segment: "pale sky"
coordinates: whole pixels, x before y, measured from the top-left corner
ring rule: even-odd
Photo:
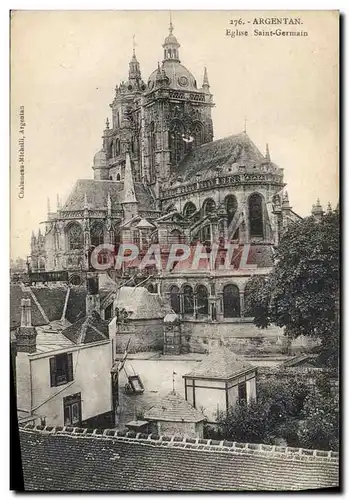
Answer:
[[[247,133],[263,153],[268,142],[272,161],[283,168],[291,205],[298,214],[306,217],[318,196],[325,207],[329,200],[335,207],[338,200],[338,20],[336,12],[305,11],[301,12],[172,11],[174,32],[180,44],[180,62],[190,70],[201,86],[204,66],[207,66],[209,79],[216,106],[213,112],[214,140],[241,132],[247,118]],[[92,164],[93,156],[102,146],[101,136],[107,117],[111,118],[109,105],[113,99],[115,85],[127,78],[129,61],[132,55],[132,35],[136,37],[136,54],[141,66],[142,76],[145,82],[163,56],[162,42],[168,33],[169,11],[24,11],[13,14],[11,45],[11,258],[24,257],[30,252],[30,232],[39,228],[39,222],[46,219],[47,197],[51,199],[51,210],[55,210],[57,193],[65,200],[77,178],[93,178]],[[291,30],[296,28],[286,26],[252,26],[253,18],[262,17],[301,17],[303,25],[295,27],[309,33],[309,37],[252,37],[254,28]],[[18,157],[19,121],[19,106],[25,106],[25,158],[24,199],[18,199],[19,169]],[[245,21],[249,37],[226,37],[226,29],[235,29],[228,21],[240,17]]]

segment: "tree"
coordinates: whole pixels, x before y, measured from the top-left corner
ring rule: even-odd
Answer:
[[[279,438],[285,439],[289,445],[299,446],[297,433],[298,427],[298,421],[302,414],[304,402],[309,393],[309,388],[304,382],[297,380],[274,379],[263,382],[259,382],[257,392],[257,400],[250,401],[248,404],[244,401],[237,402],[234,406],[230,407],[227,413],[219,412],[217,420],[219,427],[219,433],[213,437],[238,441],[256,443],[274,443]]]
[[[270,411],[269,404],[252,401],[248,404],[244,401],[241,401],[230,407],[227,413],[221,411],[217,416],[217,421],[219,428],[219,435],[224,438],[235,441],[257,443],[263,442],[266,443],[271,442],[271,427],[269,415]]]
[[[298,436],[302,446],[311,448],[337,451],[339,448],[339,410],[338,397],[331,395],[325,395],[317,390],[305,399],[304,407],[302,412],[304,420],[300,422],[298,430]]]
[[[302,334],[321,340],[320,358],[326,365],[338,367],[339,331],[339,212],[335,211],[324,215],[320,221],[311,216],[290,225],[282,238],[275,254],[275,266],[272,272],[265,278],[262,286],[258,288],[258,282],[248,284],[252,291],[248,300],[248,307],[253,311],[255,325],[264,329],[272,323],[285,328],[285,334],[291,338],[295,338]]]

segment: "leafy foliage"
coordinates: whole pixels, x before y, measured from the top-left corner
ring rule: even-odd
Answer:
[[[335,211],[324,215],[320,222],[313,217],[309,217],[290,225],[281,240],[275,255],[275,267],[268,277],[264,278],[264,284],[260,278],[254,278],[246,285],[251,292],[247,298],[247,306],[253,314],[256,327],[265,328],[271,323],[285,328],[285,334],[291,338],[295,338],[300,335],[310,336],[321,339],[320,360],[329,366],[336,366],[338,362],[339,334],[339,213]]]
[[[283,379],[277,379],[259,383],[258,388],[258,399],[249,403],[239,401],[235,406],[230,407],[227,414],[220,412],[218,416],[218,430],[210,429],[208,437],[216,439],[226,439],[243,442],[260,443],[260,442],[274,444],[281,439],[291,446],[319,449],[338,450],[338,402],[329,391],[329,387],[324,378],[318,380],[319,386],[315,390],[301,380],[293,378],[287,381]]]
[[[339,447],[339,409],[338,398],[324,395],[317,391],[311,394],[306,398],[302,414],[304,418],[300,423],[298,430],[298,436],[304,447],[309,447],[313,448],[338,451]]]
[[[218,421],[221,433],[223,437],[239,441],[258,442],[273,443],[277,437],[283,438],[287,440],[296,434],[295,419],[301,415],[304,401],[309,393],[309,388],[302,382],[298,382],[294,380],[288,382],[277,380],[264,382],[259,384],[258,389],[258,399],[247,404],[243,401],[239,402],[234,406],[229,408],[228,414],[220,413],[218,417]]]

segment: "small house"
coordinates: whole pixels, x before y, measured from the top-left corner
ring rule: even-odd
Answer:
[[[180,395],[172,390],[167,396],[163,397],[160,401],[150,408],[144,414],[144,419],[149,422],[149,431],[161,435],[176,435],[188,437],[196,437],[203,438],[203,425],[205,420],[205,416],[191,405],[188,401],[184,400]]]
[[[223,346],[219,346],[214,349],[191,372],[183,376],[185,385],[185,398],[194,408],[202,410],[209,422],[216,422],[217,412],[222,411],[227,412],[229,407],[235,405],[238,400],[244,400],[247,402],[256,397],[256,367],[244,360],[238,358],[235,353]]]

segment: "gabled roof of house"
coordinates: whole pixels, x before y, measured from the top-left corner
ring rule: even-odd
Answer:
[[[185,377],[211,379],[219,379],[223,380],[230,379],[239,375],[240,374],[255,368],[252,364],[244,360],[239,359],[237,355],[224,346],[213,348],[212,352],[207,355],[192,371],[184,376]]]
[[[196,409],[178,394],[174,392],[171,392],[164,397],[157,403],[144,413],[144,418],[150,420],[157,420],[175,422],[198,422],[202,421],[206,418],[201,412]]]
[[[61,211],[66,211],[83,210],[84,206],[85,194],[89,206],[94,209],[107,210],[108,194],[109,193],[112,205],[112,210],[121,210],[121,204],[124,198],[124,183],[104,180],[84,179],[78,179]],[[135,196],[138,203],[138,210],[156,210],[154,200],[149,191],[141,182],[135,182],[134,185]]]
[[[207,143],[195,149],[184,157],[178,166],[176,173],[176,177],[181,176],[184,182],[195,179],[195,175],[200,174],[203,178],[210,177],[215,174],[215,169],[220,166],[226,174],[235,170],[240,166],[244,166],[247,169],[258,169],[261,165],[265,165],[272,171],[277,171],[278,167],[273,162],[268,162],[266,158],[248,136],[245,132],[239,134],[233,135]]]
[[[74,323],[66,328],[60,333],[67,338],[75,344],[86,344],[100,341],[109,339],[108,328],[108,321],[103,320],[96,314],[92,314],[92,315],[79,319]]]
[[[32,322],[33,326],[40,326],[48,324],[50,322],[60,320],[62,316],[68,287],[59,287],[55,288],[45,287],[40,288],[36,287],[24,287],[18,284],[10,284],[10,328],[15,328],[20,326],[21,318],[21,298],[28,298],[31,300]],[[69,294],[65,318],[71,323],[84,316],[86,310],[85,301],[87,292],[85,287],[71,286]]]
[[[244,444],[212,440],[151,436],[129,432],[110,430],[102,431],[90,429],[36,427],[28,424],[20,429],[21,456],[25,491],[242,491],[256,490],[267,491],[303,490],[339,486],[339,474],[338,453],[255,444]]]

